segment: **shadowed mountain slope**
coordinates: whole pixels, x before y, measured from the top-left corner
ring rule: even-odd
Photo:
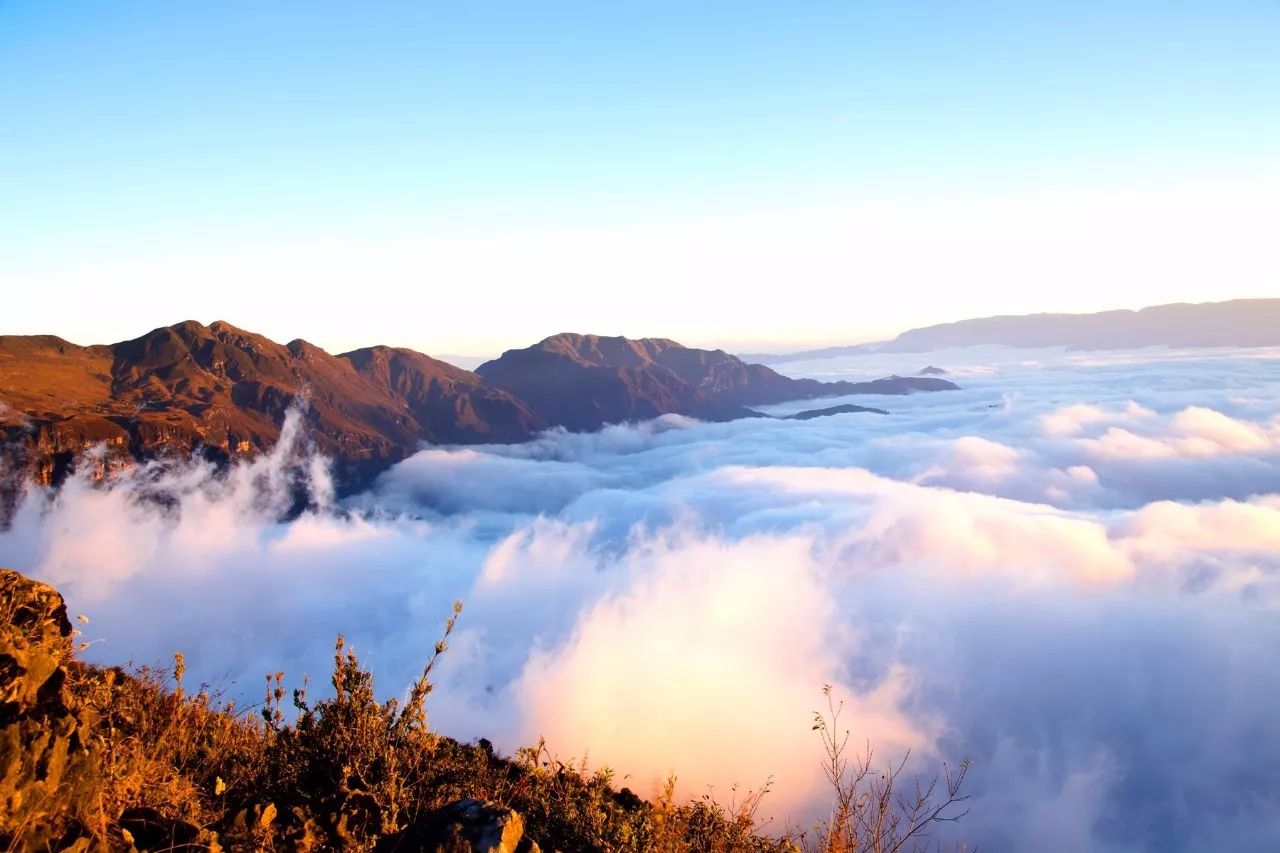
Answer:
[[[747,407],[797,400],[855,394],[892,394],[955,389],[953,382],[919,377],[893,377],[867,382],[824,382],[786,377],[762,365],[749,364],[721,350],[700,350],[659,338],[633,339],[564,333],[552,336],[533,346],[508,352],[476,369],[478,374],[490,383],[519,395],[545,420],[575,430],[594,430],[606,423],[638,420],[674,412],[711,420],[725,420],[754,415]]]
[[[458,443],[522,441],[544,425],[515,396],[484,384],[478,376],[411,351],[377,347],[334,356],[300,339],[283,345],[220,321],[207,326],[189,320],[112,346],[81,347],[53,337],[2,337],[0,341],[0,420],[9,450],[21,449],[9,467],[30,468],[40,483],[59,481],[67,466],[91,444],[106,443],[108,454],[103,464],[176,452],[186,455],[197,449],[217,460],[264,451],[278,439],[285,415],[299,396],[307,401],[306,420],[310,439],[339,462],[339,475],[359,481],[415,451],[421,441]]]
[[[80,346],[53,336],[0,336],[0,485],[29,477],[47,485],[60,482],[75,462],[91,464],[96,475],[138,459],[198,453],[217,462],[266,450],[278,441],[287,412],[302,398],[308,439],[335,460],[340,489],[360,488],[384,468],[416,451],[421,444],[517,443],[552,425],[580,431],[672,413],[716,421],[759,416],[749,406],[826,396],[954,389],[946,380],[898,377],[859,383],[791,379],[720,351],[689,349],[666,339],[629,339],[564,334],[523,350],[512,350],[473,373],[409,349],[376,346],[333,355],[299,338],[285,345],[219,321],[207,326],[189,320],[110,346]],[[85,450],[101,444],[106,452],[85,456]]]

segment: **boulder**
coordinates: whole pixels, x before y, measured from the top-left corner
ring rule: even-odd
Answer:
[[[537,843],[525,837],[523,818],[514,810],[472,799],[457,801],[423,817],[402,831],[383,837],[374,848],[376,853],[540,853]]]
[[[131,851],[179,851],[218,853],[222,850],[216,835],[188,821],[166,817],[155,809],[144,807],[127,808],[117,823],[122,839],[131,845]]]
[[[67,694],[65,665],[71,653],[73,633],[61,595],[51,587],[6,569],[0,569],[0,849],[89,849],[91,836],[85,820],[73,804],[93,802],[101,784],[100,761],[92,745],[90,713],[71,707]]]

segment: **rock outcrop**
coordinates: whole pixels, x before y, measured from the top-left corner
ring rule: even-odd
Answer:
[[[101,763],[91,733],[92,718],[72,705],[66,691],[66,664],[72,652],[72,630],[61,595],[51,588],[6,569],[0,569],[0,848],[8,850],[48,849],[87,850],[92,848],[91,816],[73,804],[91,801],[99,787]]]
[[[55,589],[7,569],[0,569],[0,848],[7,850],[56,851],[156,850],[221,851],[216,834],[194,824],[164,816],[149,808],[128,809],[115,821],[107,821],[98,809],[106,778],[102,738],[93,730],[98,721],[93,712],[76,700],[68,686],[68,667],[81,666],[73,661],[74,632],[61,595]],[[113,679],[117,673],[109,670],[103,677]]]
[[[404,830],[381,838],[374,849],[376,853],[541,853],[538,844],[525,836],[523,819],[515,811],[472,799],[457,802],[424,817]]]
[[[281,812],[270,802],[256,802],[232,809],[207,827],[146,805],[132,805],[115,815],[102,813],[103,795],[109,782],[105,718],[99,719],[68,685],[71,669],[117,691],[131,677],[117,670],[95,670],[73,660],[74,633],[63,599],[54,588],[0,568],[0,849],[16,851],[210,851],[260,848],[263,839],[273,839],[274,850],[366,849],[370,839],[379,839],[376,850],[461,853],[538,853],[538,845],[526,836],[523,819],[517,812],[475,800],[463,800],[431,813],[399,832],[384,836],[380,805],[371,793],[342,783],[336,792],[305,807],[295,806]]]
[[[89,732],[90,720],[70,706],[65,692],[66,670],[64,666],[72,651],[72,629],[61,596],[53,589],[6,569],[0,569],[0,704],[0,847],[7,849],[89,849],[91,834],[83,816],[70,809],[55,821],[44,820],[52,805],[93,794],[100,767]]]

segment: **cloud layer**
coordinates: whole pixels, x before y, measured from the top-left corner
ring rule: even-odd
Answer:
[[[1280,408],[1273,351],[1095,355],[967,351],[947,356],[965,391],[893,400],[890,414],[705,425],[677,417],[585,435],[552,432],[525,446],[425,450],[385,474],[371,491],[336,507],[323,464],[297,440],[222,477],[206,467],[145,467],[99,488],[75,479],[55,497],[31,495],[0,542],[3,561],[59,584],[75,610],[90,614],[98,659],[154,661],[182,648],[193,673],[253,698],[263,671],[324,674],[334,634],[344,631],[390,694],[403,689],[424,660],[454,597],[466,607],[431,710],[437,727],[462,737],[488,736],[509,750],[543,734],[555,752],[613,766],[643,793],[674,771],[688,792],[776,782],[772,813],[802,821],[822,812],[817,742],[808,727],[825,682],[846,700],[854,741],[870,740],[885,759],[911,749],[920,767],[972,757],[974,812],[948,832],[988,850],[1100,850],[1266,848],[1280,843],[1280,660]],[[881,372],[885,365],[869,357],[787,366],[823,378]],[[284,484],[306,484],[312,509],[285,522]]]

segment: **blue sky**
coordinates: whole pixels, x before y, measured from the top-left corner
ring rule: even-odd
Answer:
[[[909,325],[997,311],[1083,310],[1172,300],[1280,293],[1280,268],[1254,223],[1280,205],[1280,4],[1272,2],[1158,3],[524,3],[66,3],[5,0],[0,14],[0,277],[8,332],[55,331],[80,341],[113,339],[184,318],[223,319],[287,339],[301,334],[333,349],[381,340],[439,350],[488,351],[574,327],[584,331],[682,336],[696,342],[812,342],[871,337]],[[1016,242],[1073,258],[1065,281],[1001,256],[999,234],[1033,223]],[[1116,242],[1099,223],[1122,210],[1124,223],[1168,215],[1171,221]],[[947,254],[957,225],[977,229],[974,253]],[[902,271],[894,258],[933,256],[939,264]],[[50,290],[64,294],[60,317],[47,312]],[[1079,222],[1094,226],[1067,242],[1062,235]],[[1208,261],[1233,259],[1218,275]]]

